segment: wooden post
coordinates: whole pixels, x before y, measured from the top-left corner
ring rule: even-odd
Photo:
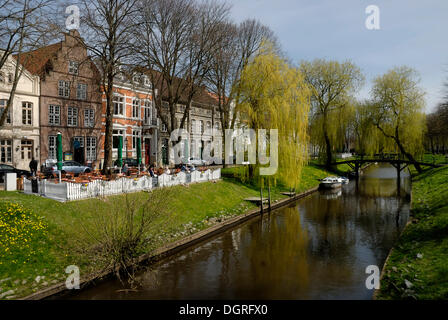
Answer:
[[[271,210],[271,199],[270,184],[270,180],[268,177],[268,199],[269,209],[269,213]]]
[[[261,213],[263,216],[263,197],[262,190],[262,186],[260,186],[260,203],[261,209],[260,207]]]
[[[400,162],[398,162],[396,167],[397,171],[397,195],[400,196],[401,190],[401,166]]]

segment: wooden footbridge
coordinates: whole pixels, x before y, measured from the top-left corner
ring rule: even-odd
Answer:
[[[408,167],[409,165],[413,165],[417,164],[421,166],[434,167],[441,167],[447,164],[439,164],[421,161],[412,161],[405,159],[400,159],[397,157],[391,158],[387,157],[383,157],[379,156],[381,157],[363,158],[345,160],[341,160],[333,162],[332,165],[346,164],[351,167],[356,177],[360,176],[359,175],[359,171],[365,164],[372,163],[388,163],[397,169],[397,178],[399,178],[401,171]]]

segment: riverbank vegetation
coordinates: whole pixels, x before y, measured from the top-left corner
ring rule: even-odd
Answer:
[[[0,191],[2,201],[0,227],[3,240],[17,233],[12,228],[21,224],[27,230],[38,224],[42,230],[28,238],[15,238],[8,248],[22,247],[20,255],[6,255],[2,250],[0,260],[0,298],[7,299],[22,297],[60,282],[66,280],[65,268],[70,265],[77,265],[81,272],[81,277],[102,270],[111,263],[110,256],[114,251],[106,251],[101,260],[92,258],[99,253],[93,249],[103,247],[113,238],[103,236],[112,222],[130,215],[125,214],[126,202],[141,204],[150,197],[147,192],[143,192],[110,197],[106,199],[92,199],[63,203],[41,197],[26,195],[20,192],[12,192]],[[163,204],[165,208],[161,214],[152,214],[151,224],[145,231],[145,238],[152,240],[139,244],[136,255],[150,252],[157,248],[209,227],[224,220],[257,208],[254,204],[243,200],[248,197],[259,196],[259,189],[250,183],[246,184],[232,178],[225,178],[221,181],[166,188],[163,192]],[[329,173],[316,166],[304,166],[302,182],[297,192],[302,192],[318,185],[318,179],[325,177]],[[280,193],[288,190],[282,185],[272,188],[272,202],[287,197]],[[18,218],[17,223],[11,224],[5,222],[11,211]],[[140,204],[134,218],[138,221],[142,209]],[[107,224],[100,224],[105,219],[110,219]],[[239,168],[223,169],[237,171]],[[116,208],[122,208],[121,215]],[[135,227],[141,226],[136,222]]]
[[[448,173],[448,166],[429,170],[413,178],[412,203],[412,216],[413,222],[407,226],[391,253],[385,268],[378,299],[448,299]]]

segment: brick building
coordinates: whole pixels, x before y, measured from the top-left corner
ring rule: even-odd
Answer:
[[[96,67],[87,54],[87,50],[80,39],[79,32],[72,30],[64,35],[64,39],[57,43],[24,54],[27,68],[31,73],[40,77],[40,157],[41,163],[56,159],[56,133],[61,132],[62,136],[64,159],[68,160],[72,159],[83,164],[91,164],[97,167],[99,163],[99,150],[98,145],[101,135],[101,93],[99,85],[99,73]]]

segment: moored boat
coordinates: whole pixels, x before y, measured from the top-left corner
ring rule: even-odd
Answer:
[[[342,180],[337,177],[328,177],[323,179],[322,179],[319,186],[320,188],[327,189],[340,188],[342,185]]]

